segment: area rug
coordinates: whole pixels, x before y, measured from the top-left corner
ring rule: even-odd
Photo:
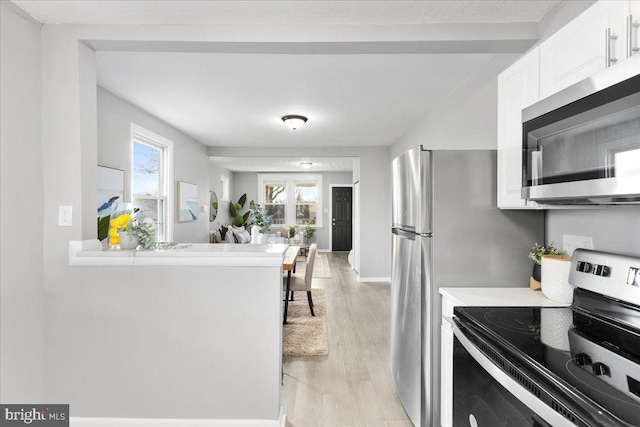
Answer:
[[[328,355],[327,326],[326,323],[326,306],[325,302],[324,291],[320,289],[314,289],[312,292],[315,316],[311,316],[307,298],[305,293],[301,292],[295,292],[295,301],[290,301],[288,308],[287,324],[283,326],[283,356],[323,356]]]
[[[316,253],[314,264],[313,277],[316,278],[331,278],[331,271],[329,265],[328,259],[326,254],[322,253]],[[299,267],[306,266],[306,261],[305,257],[299,257],[297,261]]]

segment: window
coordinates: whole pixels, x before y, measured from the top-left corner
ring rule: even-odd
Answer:
[[[321,203],[322,175],[314,174],[258,174],[260,201],[262,205],[272,217],[272,224],[303,225],[307,223],[317,226],[322,226]]]
[[[286,207],[287,201],[286,182],[268,182],[263,185],[264,192],[263,199],[263,206],[272,218],[272,224],[286,224]]]
[[[154,221],[158,241],[169,241],[173,238],[171,228],[172,222],[171,211],[172,199],[171,189],[173,164],[172,160],[173,142],[167,139],[131,123],[132,159],[132,176],[131,183],[133,208],[145,211],[146,216],[151,217]]]
[[[318,197],[317,184],[314,182],[295,182],[295,189],[296,215],[296,224],[317,224],[317,205]]]

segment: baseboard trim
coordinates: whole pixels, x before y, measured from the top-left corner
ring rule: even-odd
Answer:
[[[227,419],[170,419],[124,418],[105,418],[83,417],[70,417],[70,427],[286,427],[286,417],[281,406],[279,419],[275,420],[249,420]]]
[[[357,281],[360,282],[364,283],[371,282],[390,282],[390,277],[363,277],[359,275],[357,277]]]

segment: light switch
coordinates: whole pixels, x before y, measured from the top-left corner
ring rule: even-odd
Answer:
[[[72,226],[72,206],[59,206],[59,212],[58,225],[61,226]]]
[[[327,214],[329,213],[329,209],[327,208],[323,208],[323,213]]]

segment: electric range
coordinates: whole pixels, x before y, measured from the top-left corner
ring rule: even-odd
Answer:
[[[454,312],[454,426],[625,426],[640,426],[640,259],[595,251],[577,250],[573,256],[569,281],[575,288],[573,306],[566,308],[513,307],[455,307]]]

